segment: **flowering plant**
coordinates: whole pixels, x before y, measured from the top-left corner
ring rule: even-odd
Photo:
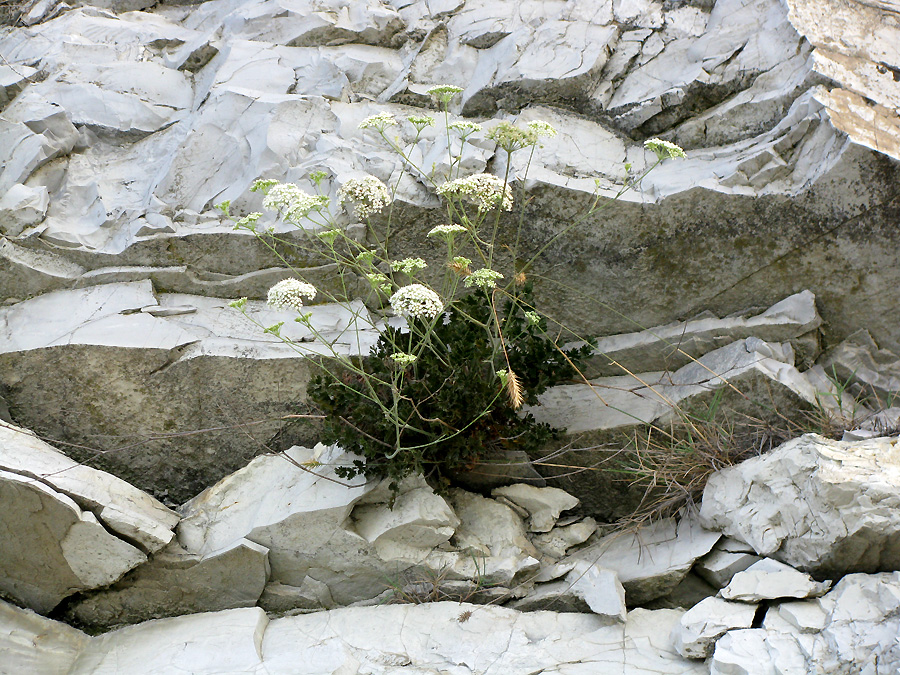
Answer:
[[[541,139],[558,133],[548,122],[534,120],[521,127],[502,121],[484,132],[477,122],[450,119],[449,102],[462,90],[446,84],[428,90],[443,113],[443,130],[447,139],[449,170],[429,172],[416,164],[414,148],[426,129],[437,126],[434,116],[409,116],[405,121],[385,112],[366,117],[359,125],[363,133],[374,134],[399,156],[409,174],[427,185],[443,201],[447,221],[428,230],[426,238],[438,251],[439,266],[420,257],[393,258],[390,234],[393,204],[399,181],[390,186],[372,174],[347,179],[337,188],[337,205],[364,224],[365,237],[353,234],[332,215],[330,197],[318,191],[329,175],[319,171],[309,175],[314,194],[294,185],[261,178],[250,189],[263,194],[262,207],[309,233],[299,245],[307,256],[319,256],[341,269],[341,291],[332,293],[292,277],[272,286],[266,301],[273,307],[296,312],[315,347],[282,334],[283,321],[264,329],[300,351],[325,357],[317,360],[323,372],[309,383],[308,397],[326,413],[324,442],[336,442],[366,459],[339,471],[348,476],[363,474],[398,479],[418,470],[440,485],[453,471],[470,466],[492,450],[516,448],[533,451],[557,432],[521,411],[549,386],[580,375],[579,365],[592,353],[590,341],[573,350],[560,347],[561,338],[578,338],[557,325],[552,336],[546,319],[535,305],[529,273],[531,264],[557,239],[601,207],[599,193],[583,218],[567,225],[528,259],[520,260],[516,246],[501,245],[500,226],[502,215],[525,203],[513,188],[524,191],[524,180],[514,186],[510,179],[511,154],[524,150],[533,154]],[[365,322],[379,334],[369,354],[349,354],[319,330],[303,302],[323,298],[341,303],[355,316],[357,329]],[[507,155],[505,176],[485,172],[462,176],[462,148],[474,142],[492,142]],[[251,213],[237,220],[235,227],[256,234],[290,267],[281,249],[290,242],[259,226],[262,213]],[[655,139],[644,144],[658,159],[646,172],[666,159],[683,156],[680,147]],[[380,320],[351,303],[354,276],[368,291],[364,303]],[[407,147],[394,132],[403,124],[412,126],[413,144]],[[512,252],[513,269],[499,270],[501,247]],[[637,186],[645,173],[626,183],[619,195]],[[246,313],[246,298],[231,304]],[[227,202],[220,207],[229,216]]]

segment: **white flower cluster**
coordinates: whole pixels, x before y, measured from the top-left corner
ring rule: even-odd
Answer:
[[[316,294],[316,288],[310,284],[294,278],[289,278],[279,282],[269,289],[267,296],[267,303],[276,308],[293,308],[299,312],[303,306],[303,299],[312,300]]]
[[[432,237],[440,237],[445,240],[448,244],[452,243],[456,235],[467,231],[466,227],[456,224],[444,224],[433,227],[425,236]]]
[[[413,115],[407,117],[407,120],[417,128],[421,130],[422,129],[428,126],[435,126],[435,121],[434,117],[428,116],[411,116]]]
[[[541,317],[537,312],[533,311],[525,311],[524,313],[529,325],[535,325],[533,326],[539,325],[541,321]]]
[[[449,102],[455,95],[462,92],[462,88],[452,85],[447,85],[446,84],[432,87],[426,91],[431,96],[445,104]]]
[[[482,130],[482,128],[480,124],[466,120],[458,120],[447,124],[448,128],[458,131],[463,135],[468,135]]]
[[[391,354],[389,358],[399,365],[404,366],[413,364],[418,360],[416,355],[400,352],[396,352],[398,353]]]
[[[477,205],[479,212],[487,211],[497,206],[506,211],[511,211],[513,203],[512,192],[509,185],[505,185],[503,180],[491,174],[482,173],[447,182],[437,188],[438,195],[446,196],[457,196],[465,198]]]
[[[382,132],[387,126],[394,126],[398,124],[397,120],[390,113],[384,112],[379,113],[365,118],[358,126],[361,129],[373,128]]]
[[[390,264],[391,269],[396,272],[401,272],[407,275],[413,275],[417,272],[427,267],[427,263],[421,258],[408,258],[398,261],[392,261]]]
[[[483,268],[471,273],[464,281],[464,286],[469,288],[476,286],[484,290],[489,290],[496,287],[496,281],[503,278],[503,275],[497,271],[486,268]]]
[[[358,217],[363,219],[380,212],[390,201],[390,194],[386,185],[376,177],[370,175],[360,179],[349,179],[341,187],[338,193],[339,203],[344,204],[348,202],[353,204]]]
[[[401,288],[392,295],[389,300],[390,305],[398,315],[415,318],[433,318],[443,311],[443,304],[437,294],[430,289],[420,284],[412,284]]]
[[[644,142],[644,147],[656,154],[660,161],[667,158],[673,159],[686,157],[684,150],[676,144],[656,138],[652,138]]]
[[[292,184],[278,183],[268,187],[263,202],[263,207],[270,210],[280,210],[288,221],[296,221],[306,216],[310,211],[319,210],[328,204],[328,197],[323,195],[311,195]]]
[[[546,121],[539,120],[535,120],[530,122],[526,125],[528,129],[535,133],[539,137],[543,136],[552,137],[558,134],[557,133],[556,129]]]

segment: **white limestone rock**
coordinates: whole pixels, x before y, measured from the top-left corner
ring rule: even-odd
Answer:
[[[728,551],[721,547],[721,540],[709,554],[698,560],[693,571],[716,588],[721,588],[727,585],[735,574],[744,570],[762,559],[760,557],[744,551],[736,552]],[[742,546],[749,548],[746,544]]]
[[[555,527],[546,533],[536,535],[532,537],[532,542],[537,549],[543,553],[552,557],[559,558],[565,555],[570,547],[587,542],[597,529],[597,522],[592,518],[586,518],[569,525]]]
[[[900,528],[896,516],[900,491],[900,455],[896,438],[884,438],[855,442],[838,442],[809,434],[788,442],[770,453],[714,474],[706,485],[700,516],[705,527],[718,530],[750,544],[758,554],[775,558],[796,568],[820,576],[839,575],[856,571],[890,571],[896,568],[900,547]]]
[[[82,509],[90,511],[109,529],[127,541],[136,542],[145,552],[152,553],[168,544],[174,537],[173,529],[179,520],[178,515],[145,493],[113,475],[76,463],[25,429],[0,421],[0,469],[38,480],[74,500]]]
[[[225,663],[231,672],[260,672],[263,668],[262,642],[269,620],[261,608],[244,608],[151,621],[109,632],[94,638],[78,657],[70,671],[70,675],[117,675],[121,673],[155,673],[188,670],[195,674],[220,672]]]
[[[244,539],[221,551],[204,557],[187,553],[176,543],[159,552],[111,587],[92,593],[69,608],[68,615],[84,626],[103,627],[138,623],[149,619],[254,606],[264,590],[269,572],[266,548]]]
[[[766,406],[781,409],[796,408],[799,403],[810,407],[820,401],[826,407],[831,404],[831,398],[821,392],[793,366],[793,350],[788,343],[772,344],[751,337],[710,352],[673,373],[655,372],[593,379],[589,384],[556,386],[541,395],[539,405],[525,408],[539,421],[565,427],[570,434],[662,422],[674,417],[673,405],[690,406],[729,384],[741,389],[767,389],[772,400],[764,402]]]
[[[494,497],[503,496],[526,510],[530,515],[527,531],[537,533],[549,532],[554,526],[562,511],[573,509],[579,504],[579,500],[575,497],[558,488],[538,487],[520,483],[512,485],[496,488],[491,493]]]
[[[808,660],[801,645],[793,635],[762,629],[730,630],[716,642],[715,650],[709,664],[709,674],[714,675],[769,675],[793,673],[804,674],[808,672]]]
[[[109,533],[91,512],[81,510],[73,500],[38,481],[5,471],[0,471],[0,547],[0,589],[10,597],[41,613],[47,613],[66,597],[74,593],[108,585],[147,559],[143,552]]]
[[[590,372],[594,377],[623,375],[623,368],[633,372],[659,371],[676,369],[709,352],[750,336],[769,342],[782,342],[796,338],[816,329],[822,322],[815,305],[815,295],[808,290],[788,297],[758,314],[745,313],[719,318],[708,312],[684,322],[678,322],[637,332],[602,337],[598,339]]]
[[[614,571],[625,589],[628,606],[637,606],[663,596],[675,588],[690,570],[696,560],[707,554],[721,535],[703,529],[694,517],[684,517],[678,522],[673,518],[657,521],[636,531],[625,531],[611,534],[556,564],[556,569],[560,569],[572,560],[588,561],[602,568]]]
[[[682,615],[679,626],[673,631],[673,640],[676,649],[683,657],[695,659],[704,659],[712,654],[716,640],[730,630],[751,628],[756,612],[756,606],[742,603],[730,602],[717,598],[711,597],[700,602]]]
[[[831,586],[831,581],[817,583],[808,575],[780,562],[770,559],[763,559],[740,572],[736,573],[728,585],[721,590],[720,594],[723,599],[752,603],[767,600],[783,598],[801,598],[816,597],[825,594]]]
[[[823,599],[815,599],[781,602],[767,610],[762,627],[768,629],[781,629],[789,632],[798,631],[803,634],[815,634],[821,632],[828,622],[828,613],[823,606]],[[824,602],[831,607],[831,599]]]
[[[900,357],[889,350],[880,349],[868,331],[863,329],[851,335],[826,353],[818,362],[829,375],[836,378],[861,396],[874,396],[882,402],[887,402],[900,392]]]
[[[510,507],[497,501],[458,489],[452,489],[449,496],[452,507],[459,519],[460,524],[452,540],[456,551],[450,554],[434,550],[429,559],[430,565],[436,569],[451,568],[457,574],[465,578],[478,579],[508,586],[536,571],[539,566],[538,558],[539,554],[527,537],[523,521]]]
[[[43,186],[35,188],[19,184],[14,184],[0,198],[0,232],[12,237],[19,235],[25,229],[41,222],[46,214],[49,204],[49,198],[47,188]]]
[[[591,612],[606,619],[609,623],[624,622],[626,618],[625,591],[615,572],[595,566],[586,561],[578,561],[563,579],[537,585],[523,598],[509,603],[510,607],[523,611],[547,610],[560,611]]]
[[[900,628],[900,572],[869,575],[852,574],[843,578],[829,594],[819,600],[821,608],[827,612],[827,622],[815,642],[813,663],[817,672],[838,672],[846,664],[869,664],[872,675],[886,675],[900,669],[900,645],[896,639]],[[802,619],[796,622],[805,625],[799,629],[808,631],[818,623],[819,617],[813,614],[812,621]]]
[[[28,673],[40,673],[50,675],[63,675],[67,674],[78,655],[89,643],[91,639],[88,635],[63,623],[47,619],[29,610],[19,608],[0,600],[0,668],[2,675],[13,675]]]

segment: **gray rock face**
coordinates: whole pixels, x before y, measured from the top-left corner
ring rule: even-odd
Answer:
[[[602,568],[614,571],[625,589],[628,606],[639,605],[667,594],[675,588],[687,574],[696,560],[708,553],[721,536],[715,533],[703,530],[694,517],[684,517],[679,523],[674,519],[660,520],[636,532],[623,531],[606,536],[596,543],[584,548],[556,565],[557,569],[572,560],[588,561]]]
[[[12,675],[16,673],[45,673],[54,675],[67,673],[79,654],[88,644],[91,638],[84,633],[60,622],[48,619],[28,610],[21,609],[0,600],[0,652],[3,656],[0,671],[5,675]]]
[[[10,597],[41,613],[50,612],[62,599],[79,591],[105,586],[117,580],[128,571],[146,560],[146,555],[140,550],[109,533],[91,512],[81,510],[74,501],[40,482],[5,471],[0,471],[0,547],[4,551],[0,561],[0,589]]]
[[[102,627],[138,623],[149,619],[254,606],[265,588],[269,572],[266,548],[247,540],[242,540],[218,553],[203,557],[186,553],[175,543],[155,555],[109,588],[100,590],[77,602],[68,610],[68,615],[83,626]]]
[[[310,358],[323,349],[322,344],[300,342],[307,352],[301,355],[219,300],[179,294],[155,295],[149,279],[54,292],[0,310],[0,382],[18,421],[51,438],[65,439],[88,449],[71,451],[76,458],[89,459],[138,486],[174,501],[184,501],[263,450],[305,398],[305,390],[312,368]],[[360,303],[349,309],[329,304],[313,307],[313,323],[326,339],[345,340],[348,353],[366,352],[377,337]],[[273,310],[260,302],[250,302],[248,315],[265,327],[286,320],[285,335],[299,342],[309,337],[288,311]],[[363,317],[353,339],[339,338],[356,319],[354,310]],[[211,399],[206,385],[215,381],[216,394]],[[49,381],[40,374],[49,371],[58,375]]]
[[[806,435],[783,445],[775,451],[713,475],[705,488],[700,516],[705,527],[721,531],[751,545],[759,555],[769,556],[821,578],[859,571],[871,572],[896,570],[899,559],[896,514],[900,473],[896,438],[884,438],[848,443],[828,440],[815,435]]]

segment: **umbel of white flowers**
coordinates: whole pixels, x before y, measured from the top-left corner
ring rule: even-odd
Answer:
[[[316,290],[314,286],[306,282],[301,281],[295,278],[289,278],[279,282],[270,288],[267,295],[267,303],[276,308],[285,308],[294,309],[298,312],[302,310],[304,298],[311,301],[316,295]]]
[[[410,318],[434,318],[443,311],[443,304],[437,294],[430,289],[420,284],[412,284],[399,289],[390,297],[389,302],[393,310],[399,315]]]

